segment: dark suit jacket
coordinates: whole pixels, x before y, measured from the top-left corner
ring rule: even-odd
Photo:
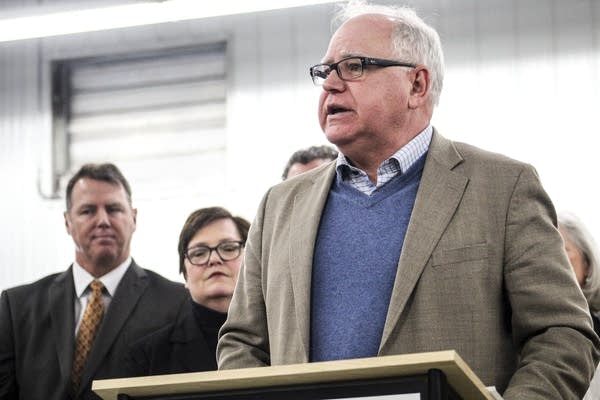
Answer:
[[[534,170],[531,166],[460,143],[449,141],[434,131],[401,254],[378,355],[389,355],[455,349],[486,385],[495,385],[506,399],[581,399],[599,359],[597,335],[593,331],[585,298],[576,284],[557,229],[555,211]],[[320,220],[335,174],[334,162],[279,184],[269,190],[263,199],[249,233],[243,264],[218,345],[218,365],[222,369],[309,362],[312,261]]]
[[[190,299],[176,322],[148,335],[133,344],[126,358],[126,367],[130,376],[140,376],[217,370],[216,355],[216,347],[218,331],[225,320],[227,314],[222,314],[194,303]]]
[[[64,400],[70,398],[70,379],[75,335],[74,306],[75,293],[71,266],[67,271],[46,277],[34,283],[9,289],[3,292],[0,299],[0,399],[34,399]],[[172,282],[151,271],[143,269],[132,262],[118,286],[105,315],[82,375],[81,387],[75,397],[79,399],[100,399],[91,390],[91,380],[125,377],[123,358],[129,345],[135,340],[175,319],[183,302],[188,295],[183,285]]]

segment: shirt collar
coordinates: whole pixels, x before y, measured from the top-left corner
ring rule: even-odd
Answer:
[[[433,130],[433,126],[429,125],[426,128],[408,143],[390,157],[398,161],[402,172],[407,171],[428,149],[431,141]]]
[[[429,123],[428,126],[404,146],[399,149],[389,158],[382,163],[380,167],[398,166],[399,172],[404,172],[410,168],[428,149],[432,138],[433,128]],[[336,161],[336,169],[341,178],[345,180],[352,171],[364,173],[365,172],[355,167],[350,160],[340,152]]]
[[[103,284],[108,294],[112,297],[114,294],[118,285],[131,263],[132,259],[130,255],[121,265],[106,274],[98,278]],[[89,285],[95,278],[80,265],[75,261],[72,268],[75,288],[76,297],[81,297]]]

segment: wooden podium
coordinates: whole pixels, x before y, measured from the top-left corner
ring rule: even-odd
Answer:
[[[92,390],[105,400],[155,399],[270,400],[281,400],[346,399],[416,393],[424,400],[491,400],[495,399],[481,381],[455,351],[442,351],[358,359],[243,369],[103,380],[93,381]]]

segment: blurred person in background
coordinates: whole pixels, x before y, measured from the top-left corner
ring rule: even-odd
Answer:
[[[130,376],[139,376],[216,370],[216,348],[218,331],[226,318],[229,305],[236,283],[243,256],[250,223],[243,218],[235,216],[222,207],[211,207],[197,210],[190,214],[181,231],[178,244],[179,268],[185,279],[185,285],[190,295],[182,314],[178,316],[177,321],[141,339],[133,345],[127,357],[127,368]]]
[[[558,216],[558,226],[560,234],[563,238],[565,250],[578,282],[588,303],[591,316],[596,333],[600,335],[600,278],[598,250],[594,239],[581,220],[574,213],[562,212]],[[594,377],[591,382],[590,387],[583,400],[600,400],[600,365],[596,370]]]
[[[581,288],[588,303],[594,326],[596,333],[600,335],[600,278],[598,251],[594,239],[580,219],[572,213],[563,212],[558,215],[558,223],[559,231],[563,237],[565,250],[575,274],[577,281]]]
[[[336,159],[338,155],[338,152],[330,146],[324,145],[319,146],[313,146],[294,152],[288,161],[285,167],[282,175],[282,179],[285,180],[293,177],[317,167],[323,164]]]

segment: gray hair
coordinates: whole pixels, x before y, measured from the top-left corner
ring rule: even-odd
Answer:
[[[559,227],[573,244],[580,250],[588,266],[588,274],[582,288],[584,294],[592,311],[596,313],[600,311],[600,271],[598,271],[599,264],[598,251],[597,247],[593,238],[580,219],[572,213],[563,212],[558,215],[558,221]]]
[[[438,105],[443,85],[444,69],[444,60],[440,37],[435,29],[424,22],[413,9],[407,7],[389,6],[369,4],[361,0],[351,0],[339,10],[332,21],[332,27],[338,28],[343,22],[358,16],[368,14],[377,14],[389,17],[394,21],[394,28],[392,42],[392,50],[401,61],[419,64],[426,66],[430,74],[430,100],[433,105]]]

